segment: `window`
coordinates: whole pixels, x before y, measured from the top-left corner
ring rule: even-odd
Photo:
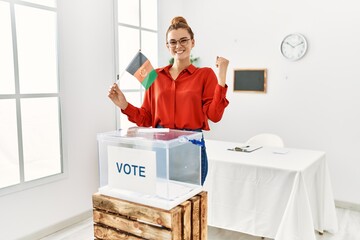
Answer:
[[[144,89],[140,83],[136,81],[136,79],[125,71],[126,68],[140,48],[142,52],[150,61],[155,69],[158,63],[158,44],[157,21],[157,0],[118,0],[117,9],[118,23],[117,21],[118,43],[118,64],[117,68],[120,75],[120,80],[119,85],[129,102],[138,107],[140,107],[143,101]],[[135,124],[129,122],[126,116],[117,114],[120,118],[120,128],[125,129]]]
[[[29,0],[25,1],[13,0],[0,0],[0,109],[0,194],[3,194],[39,184],[62,172],[60,104],[59,93],[57,65],[57,19],[56,2],[51,0]]]

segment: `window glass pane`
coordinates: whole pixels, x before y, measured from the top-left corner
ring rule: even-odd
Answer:
[[[146,28],[152,29],[153,30],[157,30],[157,0],[141,0],[141,27]]]
[[[58,98],[52,97],[54,98],[43,98],[21,99],[21,111],[22,121],[23,139],[24,165],[25,182],[27,181],[55,174],[61,172],[61,164],[59,123],[59,107]]]
[[[131,127],[135,127],[137,125],[134,123],[130,122],[126,116],[122,116],[120,120],[120,123],[121,129],[127,129]]]
[[[57,73],[56,28],[56,13],[50,11],[32,8],[25,6],[16,6],[15,10],[18,47],[19,77],[20,83],[20,93],[52,93],[57,92]]]
[[[119,23],[123,23],[133,25],[135,26],[139,26],[139,0],[118,0],[118,19]]]
[[[119,54],[119,67],[120,73],[124,70],[125,70],[128,65],[139,50],[140,49],[139,38],[139,30],[125,27],[119,26],[118,30]]]
[[[0,188],[16,184],[20,182],[19,170],[17,130],[16,111],[16,105],[15,100],[11,99],[5,100],[0,100],[0,139]]]
[[[156,68],[158,67],[158,61],[157,63],[158,55],[158,42],[157,33],[155,33],[147,31],[141,31],[142,37],[142,51],[144,54],[150,61],[153,67]],[[165,49],[165,44],[164,47]]]
[[[137,78],[136,78],[132,75],[126,71],[124,71],[120,76],[119,87],[123,90],[140,90],[142,85],[141,84]],[[129,63],[131,61],[130,59]]]
[[[124,94],[128,102],[129,102],[133,105],[137,107],[141,107],[142,103],[141,99],[141,95],[140,90],[137,92],[124,92]]]
[[[0,61],[0,94],[11,94],[15,93],[14,70],[13,52],[12,37],[11,25],[10,10],[9,4],[4,2],[0,2]]]
[[[140,91],[138,92],[124,92],[124,94],[128,102],[132,104],[137,107],[140,107],[142,104],[141,100],[141,96]],[[129,121],[127,117],[124,115],[122,115],[120,119],[120,123],[121,129],[126,129],[130,127],[136,126],[137,125]]]
[[[56,7],[56,0],[21,0],[27,2],[41,5],[51,7]]]

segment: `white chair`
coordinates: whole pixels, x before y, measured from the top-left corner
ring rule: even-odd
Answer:
[[[263,146],[280,147],[284,147],[284,143],[282,139],[282,138],[275,134],[267,133],[261,133],[250,138],[246,143],[248,145],[259,145]]]

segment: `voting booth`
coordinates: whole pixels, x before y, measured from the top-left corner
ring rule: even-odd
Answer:
[[[168,210],[178,205],[188,199],[196,195],[202,191],[201,180],[201,144],[203,144],[201,132],[185,131],[162,128],[143,128],[136,127],[128,129],[97,134],[99,157],[100,183],[99,194],[121,199],[162,209]]]

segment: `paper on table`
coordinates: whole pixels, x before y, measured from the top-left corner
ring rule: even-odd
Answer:
[[[251,152],[256,150],[262,148],[262,146],[256,145],[248,145],[246,146],[236,147],[232,149],[227,149],[231,151],[246,152]]]
[[[273,153],[278,154],[284,154],[288,153],[288,150],[286,149],[277,149],[273,151]]]
[[[246,152],[251,152],[256,150],[262,148],[262,146],[256,145],[249,145],[251,146],[246,146],[246,148],[243,148],[243,151]]]

